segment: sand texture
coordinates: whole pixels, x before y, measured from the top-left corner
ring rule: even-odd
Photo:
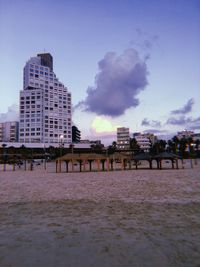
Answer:
[[[200,267],[200,160],[193,169],[189,168],[189,162],[187,168],[176,170],[167,169],[163,170],[149,170],[145,169],[128,171],[69,173],[54,173],[50,162],[46,172],[42,166],[35,167],[34,171],[26,171],[20,170],[3,172],[1,167],[0,176],[0,267],[7,267],[120,267],[173,266]]]

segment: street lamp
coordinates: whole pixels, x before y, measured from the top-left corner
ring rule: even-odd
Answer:
[[[192,169],[193,167],[193,162],[191,154],[192,151],[193,153],[193,149],[194,145],[192,142],[191,146],[189,143],[189,151],[190,163]],[[191,148],[192,148],[192,149],[191,150]]]
[[[60,145],[59,143],[60,149],[60,158],[62,155],[62,151],[63,143],[63,139],[64,137],[62,133],[59,137],[59,141]]]

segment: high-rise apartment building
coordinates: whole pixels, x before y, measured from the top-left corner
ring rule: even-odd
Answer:
[[[19,135],[19,141],[26,143],[38,142],[39,143],[60,143],[62,137],[62,143],[71,143],[72,139],[71,112],[71,94],[65,86],[58,79],[53,71],[53,59],[50,53],[45,53],[43,54],[39,54],[35,57],[29,59],[24,68],[24,74],[23,89],[20,93],[20,112]]]
[[[121,127],[117,128],[117,148],[120,149],[124,150],[129,149],[130,149],[130,139],[129,128],[124,127]]]

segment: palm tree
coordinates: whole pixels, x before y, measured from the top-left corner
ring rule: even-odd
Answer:
[[[179,147],[180,141],[177,136],[174,136],[172,139],[173,143],[174,141],[174,147],[175,145],[174,150],[173,152],[176,153],[177,152]]]
[[[158,154],[165,151],[166,149],[167,142],[164,140],[159,140],[153,144],[150,150],[150,153],[154,155]]]
[[[140,146],[135,138],[130,138],[130,148],[131,150],[136,152],[136,153],[140,151]]]
[[[181,138],[181,139],[179,143],[179,150],[183,158],[184,156],[185,158],[185,153],[187,146],[187,140],[185,138]]]
[[[109,145],[107,150],[108,152],[108,154],[114,154],[117,149],[117,143],[118,142],[114,141],[113,140],[112,145]]]
[[[191,137],[190,136],[187,140],[187,142],[189,150],[189,156],[191,156],[194,152],[193,142],[193,138]]]
[[[176,153],[177,147],[177,146],[172,140],[168,140],[167,143],[168,147],[167,145],[167,151],[169,152]]]

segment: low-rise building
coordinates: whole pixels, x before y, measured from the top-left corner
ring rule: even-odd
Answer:
[[[177,133],[177,137],[179,140],[183,138],[187,139],[193,136],[194,135],[194,131],[186,130],[182,130],[184,131],[180,131]]]
[[[144,133],[136,132],[138,133],[133,133],[133,138],[135,138],[137,142],[140,147],[140,149],[146,151],[144,152],[148,152],[152,144],[154,144],[156,142],[157,138],[154,134],[150,133]]]
[[[19,122],[17,121],[12,121],[10,122],[6,122],[0,123],[0,142],[17,142],[18,140],[19,124]]]

